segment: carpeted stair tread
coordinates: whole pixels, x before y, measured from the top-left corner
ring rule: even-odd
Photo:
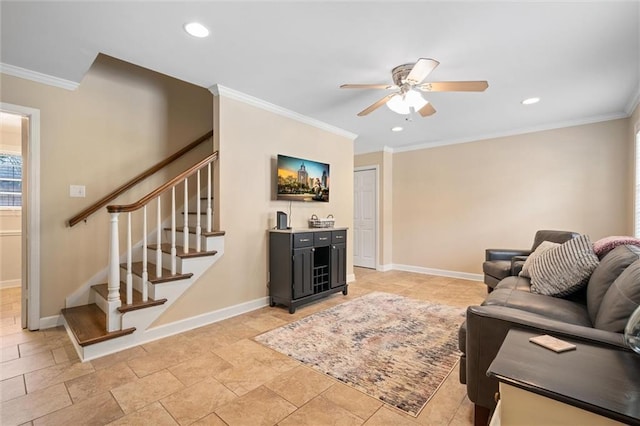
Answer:
[[[149,263],[147,267],[148,281],[152,284],[157,284],[167,282],[180,280],[192,278],[193,274],[191,273],[179,274],[179,273],[172,275],[170,270],[163,268],[161,276],[159,278],[156,274],[156,265]],[[143,266],[143,262],[132,262],[132,273],[142,278]],[[126,270],[127,267],[126,264],[119,265]]]
[[[204,251],[196,252],[194,247],[190,248],[188,253],[183,253],[183,246],[176,246],[176,256],[180,258],[190,258],[212,256],[218,253],[214,250],[210,251]],[[162,252],[169,254],[171,253],[171,244],[167,243],[163,243],[160,247]],[[148,246],[148,248],[152,250],[156,250],[158,246],[154,244]]]
[[[62,309],[62,313],[69,327],[72,331],[79,345],[83,347],[126,335],[133,333],[137,329],[131,328],[110,332],[106,332],[106,314],[95,304],[90,304],[76,307]]]
[[[126,304],[126,283],[121,282],[119,292],[122,305],[117,309],[122,313],[124,313],[145,308],[164,304],[168,300],[165,298],[156,300],[149,298],[145,303],[142,299],[142,294],[137,290],[133,288],[132,295],[132,304]],[[93,285],[91,288],[107,301],[108,295],[108,283]]]

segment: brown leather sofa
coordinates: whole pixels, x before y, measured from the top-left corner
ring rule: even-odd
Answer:
[[[466,321],[459,329],[459,348],[462,353],[460,363],[460,382],[466,384],[468,397],[475,405],[475,423],[485,425],[496,404],[495,395],[498,390],[498,380],[487,376],[487,369],[495,357],[509,330],[513,328],[596,343],[625,348],[623,332],[627,319],[640,303],[640,246],[620,245],[604,256],[590,277],[587,285],[584,289],[565,298],[552,297],[530,292],[531,283],[529,278],[510,276],[500,281],[481,305],[467,307]]]
[[[491,292],[501,280],[509,276],[514,276],[518,275],[527,256],[531,253],[544,241],[548,241],[558,243],[563,243],[578,236],[580,234],[569,231],[545,230],[538,230],[535,235],[533,244],[531,249],[486,249],[485,254],[485,262],[483,263],[484,281],[488,288],[488,292]]]

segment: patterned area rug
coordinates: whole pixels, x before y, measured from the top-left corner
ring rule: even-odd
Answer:
[[[354,387],[359,390],[416,417],[451,371],[459,357],[457,342],[458,329],[464,318],[465,310],[444,305],[432,304],[387,293],[374,292],[257,336],[255,340]]]

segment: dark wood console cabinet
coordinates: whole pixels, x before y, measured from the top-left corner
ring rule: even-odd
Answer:
[[[269,238],[269,286],[270,306],[281,304],[289,307],[289,312],[294,313],[297,307],[340,291],[346,296],[348,290],[346,279],[346,254],[347,232],[346,228],[321,228],[317,229],[281,230],[271,230]]]

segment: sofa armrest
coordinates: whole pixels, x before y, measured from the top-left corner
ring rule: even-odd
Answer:
[[[488,377],[486,373],[510,329],[514,328],[542,334],[551,334],[557,337],[597,344],[607,346],[627,349],[622,334],[605,331],[549,319],[537,314],[507,307],[499,306],[471,306],[467,309],[466,332],[466,365],[459,368],[466,368],[464,376],[466,380],[468,397],[474,403],[490,409],[494,408],[496,404],[494,396],[498,389],[498,381],[494,378]]]
[[[522,271],[524,264],[526,261],[528,257],[527,255],[518,255],[511,258],[511,275],[513,276],[517,276]]]
[[[530,254],[532,250],[526,249],[485,249],[485,261],[498,260],[511,260],[515,256],[526,256]]]

